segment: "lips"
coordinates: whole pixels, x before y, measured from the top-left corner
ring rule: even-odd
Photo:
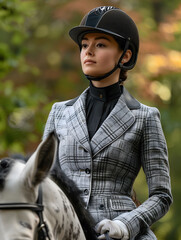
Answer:
[[[84,62],[84,64],[92,64],[96,63],[96,62],[90,59],[86,59]]]

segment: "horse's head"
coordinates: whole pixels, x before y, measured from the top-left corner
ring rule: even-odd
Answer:
[[[41,182],[45,179],[53,163],[57,145],[57,141],[53,134],[50,134],[47,139],[40,144],[34,154],[30,158],[26,164],[21,161],[19,161],[8,158],[0,160],[0,204],[9,203],[7,204],[20,203],[35,203],[38,197],[38,187]],[[36,212],[26,209],[15,210],[9,209],[4,210],[0,210],[0,238],[4,240],[24,240],[37,239],[35,237],[38,224],[39,224],[39,218]]]

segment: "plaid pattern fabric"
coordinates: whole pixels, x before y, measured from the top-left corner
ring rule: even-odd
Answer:
[[[129,230],[130,235],[130,239],[156,239],[149,228],[154,222],[160,218],[167,212],[172,201],[169,172],[169,167],[167,153],[167,148],[160,121],[158,110],[141,104],[129,95],[125,89],[114,108],[90,141],[86,124],[86,120],[85,105],[87,90],[84,91],[76,101],[55,103],[52,108],[47,121],[44,133],[44,139],[50,132],[55,131],[59,140],[58,158],[61,167],[70,178],[75,181],[82,192],[82,196],[89,210],[97,223],[105,218],[112,219],[118,219],[125,223]],[[149,190],[149,198],[137,208],[131,198],[131,192],[134,181],[142,166],[146,176]]]

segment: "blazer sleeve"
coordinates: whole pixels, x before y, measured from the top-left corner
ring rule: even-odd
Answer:
[[[131,239],[137,235],[141,231],[150,226],[156,221],[166,214],[172,201],[171,186],[170,182],[169,165],[168,160],[167,147],[164,135],[162,129],[160,121],[160,116],[159,111],[155,108],[150,108],[147,112],[147,116],[144,121],[144,125],[143,129],[141,147],[141,161],[142,165],[146,178],[149,190],[149,198],[144,202],[137,208],[129,212],[119,215],[116,219],[121,221],[127,225]]]

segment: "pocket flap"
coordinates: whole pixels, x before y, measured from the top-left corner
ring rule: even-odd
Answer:
[[[132,210],[136,208],[136,206],[132,199],[130,197],[126,196],[111,196],[110,203],[111,208],[116,211],[117,209],[117,211],[122,210]]]

